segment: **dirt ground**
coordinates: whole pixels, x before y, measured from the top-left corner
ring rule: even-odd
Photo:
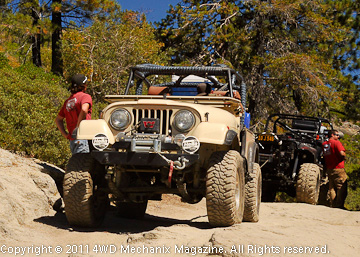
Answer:
[[[98,229],[74,229],[69,227],[64,213],[58,213],[53,210],[37,210],[38,204],[33,207],[29,206],[21,210],[22,214],[31,218],[11,219],[12,212],[17,217],[18,210],[22,203],[5,202],[9,197],[9,180],[5,180],[4,176],[11,176],[7,172],[11,170],[12,174],[17,173],[29,166],[33,173],[38,167],[29,161],[23,161],[20,166],[17,158],[0,166],[0,197],[4,196],[0,202],[0,256],[69,256],[73,257],[92,256],[233,256],[338,256],[355,257],[360,256],[360,212],[353,212],[321,206],[315,206],[297,203],[261,203],[260,220],[257,224],[245,222],[228,228],[213,228],[208,225],[206,213],[206,205],[204,200],[197,204],[193,205],[182,203],[177,196],[164,195],[162,202],[150,201],[144,219],[140,220],[125,219],[117,217],[115,209],[111,209],[107,214],[103,224]],[[28,190],[29,186],[15,186],[10,187],[18,192]],[[0,152],[0,163],[1,165],[1,153],[7,161],[10,157],[4,156],[4,152]],[[32,199],[27,194],[26,199]]]
[[[34,219],[20,227],[16,237],[5,237],[1,241],[0,255],[9,250],[14,252],[4,256],[14,256],[16,247],[21,251],[20,247],[26,247],[24,256],[112,256],[116,255],[135,256],[205,256],[209,255],[222,256],[327,256],[359,256],[360,250],[360,213],[330,208],[323,206],[313,206],[305,204],[265,203],[261,204],[261,220],[257,223],[244,223],[226,228],[210,228],[207,222],[205,201],[195,205],[190,205],[180,202],[176,196],[165,196],[162,202],[150,202],[145,218],[141,220],[130,220],[117,217],[114,209],[109,212],[102,226],[96,229],[75,230],[69,227],[64,214],[54,213]]]

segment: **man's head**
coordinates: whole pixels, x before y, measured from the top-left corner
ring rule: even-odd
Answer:
[[[73,94],[77,92],[84,91],[86,89],[87,83],[88,80],[86,76],[82,74],[75,74],[71,79],[71,86],[69,88],[70,92]]]
[[[329,133],[331,137],[329,138],[331,139],[338,140],[340,137],[339,132],[336,130],[331,130]]]

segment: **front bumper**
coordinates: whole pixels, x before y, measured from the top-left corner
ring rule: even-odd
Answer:
[[[187,161],[185,167],[189,167],[199,160],[199,154],[161,154],[156,153],[136,152],[128,152],[106,151],[97,151],[95,150],[90,153],[98,162],[104,165],[121,165],[144,166],[148,166],[154,168],[160,168],[165,166],[169,166],[169,163],[166,159],[173,161],[178,161],[180,157],[180,159],[186,159]]]

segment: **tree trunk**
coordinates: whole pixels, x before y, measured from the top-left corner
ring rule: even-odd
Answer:
[[[33,10],[32,12],[33,26],[38,29],[37,30],[36,34],[32,36],[32,60],[34,65],[38,67],[40,67],[42,66],[41,57],[41,35],[38,27],[39,19],[39,14],[35,11]]]
[[[54,29],[53,33],[52,34],[52,67],[51,69],[53,73],[59,75],[63,75],[63,64],[61,48],[61,42],[62,24],[62,20],[61,11],[57,11],[53,10],[52,15],[52,25]],[[53,3],[56,3],[61,4],[62,0],[53,0]]]

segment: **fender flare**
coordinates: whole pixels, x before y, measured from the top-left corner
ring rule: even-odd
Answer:
[[[77,139],[91,140],[98,134],[103,134],[107,136],[110,144],[114,144],[115,142],[115,138],[111,130],[105,120],[101,119],[97,119],[99,120],[82,120],[80,124],[77,133]]]
[[[231,145],[233,141],[237,135],[236,131],[231,129],[226,125],[220,123],[216,123],[202,122],[190,133],[188,134],[194,136],[201,142],[199,143],[205,143],[221,145],[225,144],[226,145]]]
[[[248,173],[253,171],[253,163],[259,163],[259,146],[257,142],[256,141],[252,141],[247,143],[247,134],[250,132],[246,129],[241,130],[241,155],[246,159],[247,169]]]
[[[301,143],[299,147],[299,151],[300,153],[302,152],[306,154],[307,155],[312,155],[310,156],[314,159],[311,161],[315,163],[318,162],[318,154],[317,149],[313,148],[314,147],[309,147],[308,145]]]
[[[248,154],[247,158],[248,172],[251,173],[253,172],[253,163],[259,163],[259,147],[257,143],[256,142],[252,142],[248,147]]]

